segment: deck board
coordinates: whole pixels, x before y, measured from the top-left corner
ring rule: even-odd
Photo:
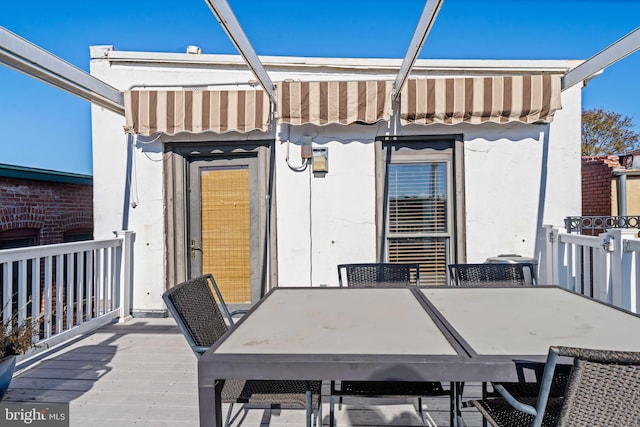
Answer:
[[[172,318],[161,319],[137,318],[128,322],[105,326],[92,334],[54,351],[18,370],[3,402],[70,403],[70,425],[74,427],[129,426],[177,427],[198,426],[196,359]],[[366,427],[389,426],[408,427],[424,425],[416,410],[417,399],[366,399],[345,397],[342,409],[336,409],[336,425],[340,427]],[[233,426],[304,426],[304,411],[289,409],[270,409],[262,407],[235,405]],[[423,399],[426,411],[437,426],[447,426],[449,422],[449,403],[446,397]],[[465,409],[464,421],[470,427],[482,426],[479,414],[474,409]],[[323,426],[329,425],[328,385],[323,394]],[[478,397],[480,390],[478,383],[465,387],[465,398]]]

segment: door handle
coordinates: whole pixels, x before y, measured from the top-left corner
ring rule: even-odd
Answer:
[[[196,241],[193,239],[192,238],[190,247],[191,251],[191,255],[192,259],[196,259],[195,258],[196,251],[200,251],[202,254],[203,252],[201,248],[196,246]]]

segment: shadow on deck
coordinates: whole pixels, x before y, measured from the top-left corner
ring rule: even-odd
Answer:
[[[105,326],[91,334],[48,353],[20,368],[15,374],[3,403],[70,403],[70,423],[71,427],[132,426],[198,426],[198,412],[196,359],[172,319],[137,318],[125,323]],[[424,400],[427,415],[423,424],[415,409],[416,400],[346,398],[342,410],[336,410],[337,426],[412,426],[429,425],[446,426],[449,422],[447,397]],[[247,412],[238,404],[234,417],[234,425],[253,426],[304,426],[304,411],[250,407]],[[467,408],[464,417],[466,424],[471,427],[482,425],[478,412]],[[328,425],[329,411],[327,393],[323,397],[323,425]],[[466,398],[478,396],[480,389],[478,384],[465,387]]]

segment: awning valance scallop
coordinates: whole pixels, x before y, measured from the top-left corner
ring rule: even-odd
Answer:
[[[556,110],[561,109],[561,75],[542,74],[538,75],[409,79],[401,92],[400,117],[402,124],[446,124],[495,122],[551,123]],[[125,92],[125,112],[127,129],[140,135],[214,132],[219,133],[234,131],[244,133],[256,130],[265,132],[269,130],[271,115],[270,97],[262,90],[134,90]],[[279,82],[277,93],[278,122],[294,125],[311,124],[322,126],[334,123],[346,125],[355,124],[372,124],[390,119],[392,81],[367,81]]]
[[[181,132],[196,133],[209,132],[222,133],[233,131],[245,133],[255,130],[268,131],[270,123],[270,98],[261,90],[133,90],[125,92],[125,112],[127,129],[135,133],[148,136],[158,132],[173,135]]]
[[[391,91],[393,81],[354,81],[290,82],[284,81],[278,84],[278,104],[277,109],[279,122],[295,125],[300,125],[308,123],[316,125],[325,125],[334,123],[346,125],[355,124],[373,124],[383,120],[389,120],[391,112]]]
[[[401,95],[400,117],[403,124],[413,123],[426,125],[436,123],[449,124],[468,123],[477,124],[486,122],[503,123],[513,122],[534,123],[550,123],[553,119],[555,111],[561,108],[561,75],[542,74],[538,75],[445,78],[409,79],[403,89]]]

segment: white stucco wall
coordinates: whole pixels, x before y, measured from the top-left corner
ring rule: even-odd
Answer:
[[[580,213],[580,87],[573,87],[562,94],[562,108],[551,125],[508,124],[404,126],[391,133],[388,122],[373,126],[281,126],[268,134],[234,135],[197,137],[185,135],[184,140],[274,138],[278,284],[282,286],[333,286],[337,284],[336,265],[340,263],[376,261],[375,137],[382,135],[443,135],[462,134],[464,141],[464,178],[467,262],[479,262],[501,253],[535,254],[540,226],[544,224],[562,225],[563,217]],[[95,238],[111,237],[113,231],[125,227],[135,232],[133,311],[163,310],[161,296],[165,286],[165,246],[162,147],[164,137],[140,138],[133,142],[130,186],[127,182],[127,138],[123,130],[124,118],[97,107],[92,108],[94,168]],[[254,78],[238,58],[228,56],[114,52],[96,46],[92,51],[91,74],[122,90],[142,86],[229,84],[223,87],[237,88],[232,82],[246,82]],[[393,80],[400,61],[384,60],[351,60],[269,59],[268,70],[274,83],[288,78],[309,80],[376,79]],[[520,67],[527,70],[569,67],[576,64],[556,61],[435,61],[419,65],[417,74],[437,70],[443,74],[464,75],[464,67],[506,72]],[[323,177],[315,176],[308,171],[294,172],[286,164],[287,141],[290,141],[290,163],[300,165],[299,144],[304,135],[312,136],[315,146],[326,146],[329,153],[329,173]]]
[[[294,144],[290,149],[290,162],[293,166],[301,164],[299,143],[304,135],[312,136],[314,146],[328,147],[329,173],[323,176],[314,175],[309,168],[302,172],[292,172],[286,163],[286,142],[277,143],[276,166],[277,188],[278,252],[279,286],[337,286],[337,264],[353,262],[376,262],[375,190],[375,159],[374,140],[379,126],[369,127],[362,126],[348,127],[334,125],[322,130],[312,126],[294,127],[288,135],[284,132]]]

